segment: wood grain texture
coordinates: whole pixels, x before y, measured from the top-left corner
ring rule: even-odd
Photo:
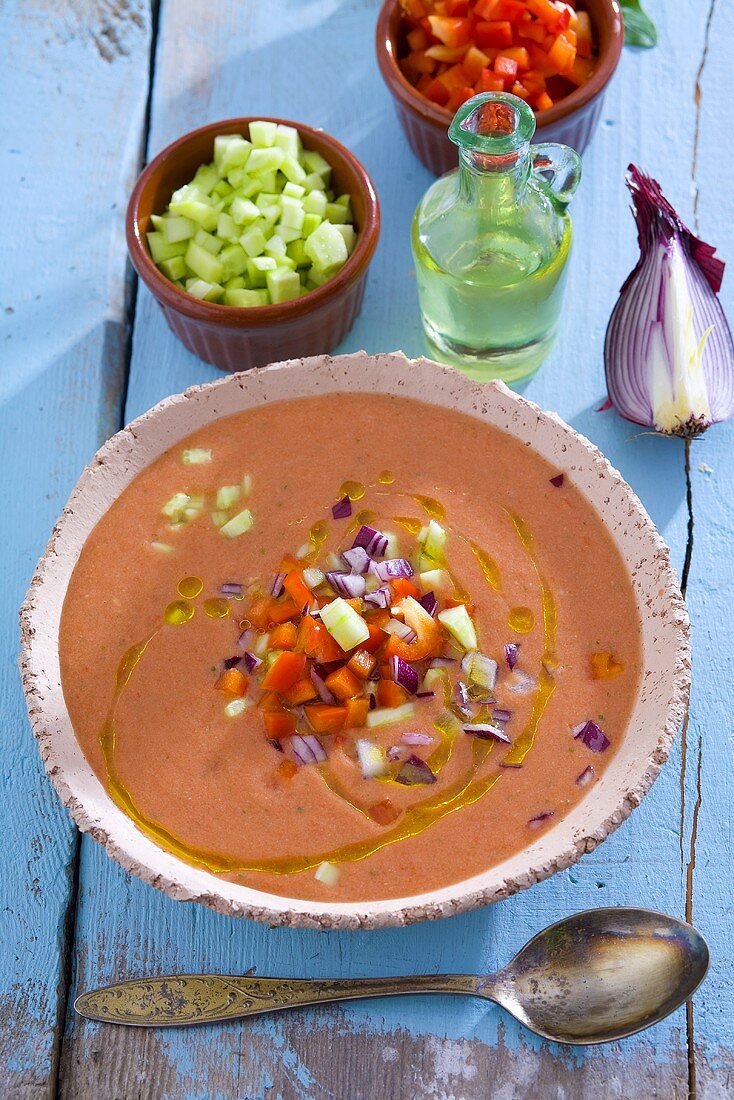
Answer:
[[[685,762],[679,744],[650,795],[619,832],[577,866],[493,908],[435,924],[390,931],[328,934],[266,928],[173,902],[126,875],[88,838],[82,843],[73,972],[74,990],[145,972],[215,969],[316,977],[494,969],[541,926],[572,911],[600,904],[640,904],[684,915],[688,877],[695,919],[712,941],[715,971],[696,998],[694,1022],[700,1096],[716,1100],[732,1095],[732,950],[731,883],[730,808],[731,659],[727,647],[733,581],[730,551],[734,519],[728,426],[712,431],[694,450],[696,536],[690,594],[694,626],[696,687]],[[247,1097],[251,1100],[396,1097],[532,1100],[536,1097],[682,1100],[690,1093],[685,1012],[681,1011],[645,1035],[600,1051],[570,1051],[534,1039],[492,1007],[467,999],[415,998],[301,1012],[219,1028],[164,1034],[104,1030],[67,1015],[59,1091],[63,1097]],[[76,154],[95,185],[85,207],[93,213],[95,233],[66,228],[58,255],[77,257],[72,274],[49,262],[49,239],[42,236],[19,259],[0,306],[23,300],[23,315],[10,314],[15,345],[4,433],[24,487],[13,520],[13,543],[22,553],[24,583],[55,512],[100,434],[114,429],[122,366],[118,339],[101,340],[94,322],[124,316],[119,215],[109,208],[122,202],[139,140],[147,76],[147,21],[141,8],[78,1],[57,17],[55,5],[9,5],[2,14],[24,53],[29,85],[48,93],[63,77],[67,94],[22,156],[41,175],[57,135],[80,137],[77,85],[97,89],[103,103],[94,143],[86,127]],[[525,392],[589,436],[633,484],[682,565],[686,524],[683,448],[676,442],[639,434],[613,414],[594,412],[605,396],[601,354],[605,322],[637,250],[622,174],[631,159],[660,177],[671,199],[691,218],[697,188],[699,224],[726,258],[734,256],[734,178],[721,152],[722,113],[732,109],[715,92],[727,83],[733,13],[715,0],[703,75],[699,77],[711,0],[681,5],[647,0],[660,28],[660,46],[653,52],[625,51],[573,208],[576,237],[564,324],[557,350]],[[383,203],[383,229],[361,316],[342,349],[423,351],[408,238],[411,213],[431,179],[406,146],[372,56],[376,0],[162,1],[151,117],[150,154],[197,124],[238,114],[279,114],[326,128],[353,149],[372,174]],[[41,1096],[50,1078],[62,920],[73,837],[39,771],[11,681],[16,740],[1,764],[20,817],[10,880],[15,901],[2,990],[34,990],[20,1018],[18,1095]],[[146,290],[138,293],[126,420],[168,394],[217,375],[178,345]],[[56,841],[41,848],[38,902],[34,908],[25,861],[31,837],[44,828]],[[57,154],[61,178],[54,231],[62,226],[73,169]],[[34,304],[39,265],[55,293]],[[21,187],[18,214],[42,216]],[[734,317],[734,284],[725,282],[725,299]],[[125,10],[142,20],[126,37]],[[697,781],[699,736],[703,744],[699,807]],[[23,427],[31,415],[39,429],[31,440]],[[24,926],[39,938],[33,955]],[[11,994],[11,1021],[22,996]],[[49,304],[58,322],[48,329]]]
[[[117,1037],[109,1059],[99,1030],[70,1019],[64,1053],[64,1088],[71,1097],[109,1082],[120,1094],[135,1081],[140,1095],[340,1097],[348,1080],[354,1096],[475,1096],[500,1072],[509,1097],[544,1094],[684,1097],[688,1092],[684,1013],[679,1013],[647,1035],[604,1052],[563,1052],[524,1035],[512,1020],[499,1025],[497,1011],[448,997],[334,1009],[156,1038],[129,1032]],[[565,913],[604,902],[641,903],[682,914],[690,817],[680,837],[681,761],[678,750],[642,808],[620,832],[579,866],[498,907],[437,925],[383,932],[321,935],[233,922],[198,909],[175,905],[122,874],[90,843],[84,841],[79,919],[79,988],[145,970],[256,967],[262,974],[355,975],[405,971],[490,969],[511,955],[539,926]],[[422,351],[408,238],[409,217],[430,178],[408,151],[375,70],[370,48],[376,3],[321,0],[306,4],[281,2],[276,7],[218,5],[216,13],[200,0],[185,7],[163,3],[152,109],[150,154],[191,126],[239,113],[278,113],[324,127],[349,145],[367,165],[383,198],[383,230],[362,315],[342,350],[403,348],[409,354]],[[619,285],[635,258],[634,232],[621,179],[628,160],[637,159],[663,175],[674,197],[689,195],[694,126],[691,95],[703,39],[703,23],[683,26],[672,11],[660,11],[662,45],[654,54],[625,54],[621,75],[611,92],[574,212],[577,237],[565,327],[556,353],[526,392],[595,439],[635,486],[682,563],[685,540],[683,451],[675,442],[638,437],[614,415],[594,412],[605,394],[600,362],[603,331]],[[126,418],[132,417],[172,391],[217,375],[177,345],[147,292],[139,292]],[[662,83],[671,90],[657,118],[638,110]],[[89,1065],[95,1049],[104,1067],[90,1080]],[[674,131],[678,156],[669,155]]]
[[[0,204],[4,216],[0,248],[0,461],[6,486],[0,528],[4,564],[0,600],[0,690],[3,719],[0,745],[2,865],[0,872],[0,1090],[3,1096],[40,1097],[55,1093],[59,1014],[65,1010],[67,918],[72,901],[77,847],[76,832],[48,785],[27,721],[17,670],[17,609],[52,526],[81,470],[101,441],[119,425],[126,355],[125,276],[121,214],[138,162],[147,84],[148,18],[142,3],[56,5],[10,2],[0,6],[2,141],[0,145]],[[115,120],[126,120],[121,135]]]

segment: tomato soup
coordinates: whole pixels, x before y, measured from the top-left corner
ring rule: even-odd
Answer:
[[[525,847],[588,796],[624,738],[641,677],[641,627],[628,570],[598,514],[564,473],[506,434],[466,415],[386,395],[340,394],[276,403],[214,421],[159,457],[127,487],[89,535],[73,573],[61,617],[60,646],[63,691],[76,734],[90,764],[118,806],[156,843],[192,864],[253,888],[301,899],[352,901],[401,897],[438,889],[478,874]]]

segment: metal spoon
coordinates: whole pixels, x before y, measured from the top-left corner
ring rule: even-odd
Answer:
[[[602,1043],[629,1036],[662,1020],[690,997],[706,975],[710,959],[707,944],[695,928],[675,918],[647,910],[631,908],[604,908],[582,912],[555,923],[531,939],[506,967],[491,975],[425,975],[363,979],[309,980],[249,976],[177,975],[130,980],[81,994],[75,1001],[76,1012],[91,1020],[137,1026],[164,1027],[224,1021],[286,1008],[351,999],[421,993],[464,993],[495,1001],[532,1031],[549,1040],[574,1044]]]

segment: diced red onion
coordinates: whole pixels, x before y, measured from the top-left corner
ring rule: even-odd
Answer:
[[[428,735],[424,733],[415,731],[417,732],[406,732],[402,734],[401,741],[406,744],[417,745],[428,745],[432,744],[432,738]]]
[[[396,619],[390,619],[383,629],[388,633],[393,634],[410,645],[415,641],[417,636],[413,630],[406,624]]]
[[[244,585],[240,583],[229,582],[221,585],[220,588],[220,593],[223,597],[227,598],[242,597],[244,590]]]
[[[383,581],[388,581],[397,578],[408,578],[414,575],[413,567],[407,559],[399,558],[389,559],[373,565],[373,572]]]
[[[519,762],[510,762],[500,761],[499,766],[503,768],[510,768],[519,769],[523,767],[523,764]]]
[[[343,552],[341,556],[350,568],[351,572],[357,574],[364,574],[368,571],[371,560],[365,549],[361,546],[355,546]]]
[[[387,609],[390,603],[391,595],[389,586],[384,586],[371,593],[366,593],[364,598],[366,603],[378,609]]]
[[[430,615],[435,618],[438,607],[438,601],[434,593],[431,591],[420,597],[419,602]]]
[[[244,655],[237,655],[226,659],[223,663],[223,667],[227,670],[237,667],[244,659]]]
[[[404,750],[398,745],[392,745],[386,751],[386,756],[391,762],[395,762],[401,760],[404,754]]]
[[[414,693],[417,699],[425,698],[429,698],[435,697],[435,692],[431,691],[422,691]]]
[[[237,642],[240,649],[247,650],[250,648],[254,640],[254,630],[247,628],[240,635]]]
[[[331,585],[338,594],[348,599],[361,597],[365,591],[365,577],[356,574],[333,571],[326,573],[326,578]]]
[[[512,744],[511,740],[502,730],[495,726],[488,723],[472,723],[463,725],[462,728],[464,733],[483,739],[494,740],[504,744]]]
[[[369,710],[373,710],[376,708],[377,704],[376,698],[374,694],[369,694]]]
[[[512,712],[503,708],[495,708],[493,711],[493,717],[495,721],[505,723],[509,722],[512,717]]]
[[[436,777],[427,763],[415,754],[411,754],[407,759],[395,776],[395,781],[405,785],[428,784],[436,783]]]
[[[317,670],[315,666],[311,666],[310,677],[313,685],[317,690],[322,702],[327,704],[332,705],[336,702],[335,698],[324,682],[324,679]]]
[[[419,678],[417,671],[407,662],[403,658],[393,655],[390,660],[393,680],[411,694],[415,694],[418,688]]]
[[[577,777],[575,781],[580,787],[585,787],[594,778],[594,766],[588,765]]]
[[[300,764],[305,765],[320,763],[327,759],[327,755],[320,741],[313,734],[303,736],[299,735],[295,735],[290,738],[290,744],[296,758]]]
[[[242,657],[248,672],[252,673],[257,667],[263,663],[261,659],[251,651],[246,651]]]
[[[542,827],[540,826],[555,815],[555,811],[547,811],[532,818],[527,822],[527,826],[532,829],[536,829]]]
[[[429,661],[428,668],[449,668],[456,664],[456,659],[445,657],[435,657]]]
[[[285,751],[282,744],[280,740],[267,738],[268,743],[277,751],[281,753]]]
[[[575,739],[582,740],[585,745],[593,752],[600,753],[606,750],[609,746],[610,742],[601,728],[593,720],[589,720],[573,728],[573,735]]]
[[[516,643],[504,644],[505,660],[510,671],[514,670],[519,654],[519,647]]]
[[[332,515],[335,520],[337,519],[348,518],[352,513],[351,500],[347,494],[332,506]]]
[[[273,578],[270,589],[270,595],[277,599],[281,595],[284,590],[283,584],[285,577],[285,573],[280,573]]]
[[[555,487],[561,487],[564,482],[564,473],[559,473],[549,479],[550,483]]]
[[[458,680],[455,686],[455,696],[460,707],[468,707],[470,703],[470,700],[467,687],[464,681]]]
[[[388,544],[388,537],[381,532],[369,526],[363,525],[359,530],[353,543],[353,547],[361,547],[365,549],[368,555],[372,558],[384,557]]]

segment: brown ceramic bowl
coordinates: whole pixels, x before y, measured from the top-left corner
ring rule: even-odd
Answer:
[[[402,17],[399,0],[384,0],[377,22],[376,37],[377,60],[383,78],[393,96],[398,117],[415,154],[429,170],[439,175],[457,167],[457,150],[446,134],[454,113],[431,102],[415,89],[401,72],[398,61],[404,52]],[[548,110],[536,113],[537,127],[535,140],[539,142],[559,142],[570,146],[580,153],[586,148],[597,126],[607,86],[616,69],[622,51],[624,32],[623,21],[617,0],[584,0],[583,7],[589,12],[599,52],[599,60],[589,81],[571,93]]]
[[[338,273],[324,285],[299,298],[280,304],[248,308],[234,307],[202,301],[180,290],[159,271],[149,253],[146,238],[151,214],[164,212],[174,190],[191,180],[199,165],[213,161],[214,138],[217,134],[248,133],[249,123],[262,115],[211,123],[183,136],[159,153],[144,170],[135,186],[127,209],[126,238],[133,267],[160,304],[169,326],[187,348],[204,360],[228,372],[260,366],[275,360],[330,352],[344,337],[355,321],[363,300],[368,268],[379,237],[380,215],[378,199],[369,175],[352,153],[330,135],[302,124],[279,118],[265,119],[298,128],[305,149],[318,151],[332,167],[332,177],[336,191],[350,194],[358,239],[353,253]]]

